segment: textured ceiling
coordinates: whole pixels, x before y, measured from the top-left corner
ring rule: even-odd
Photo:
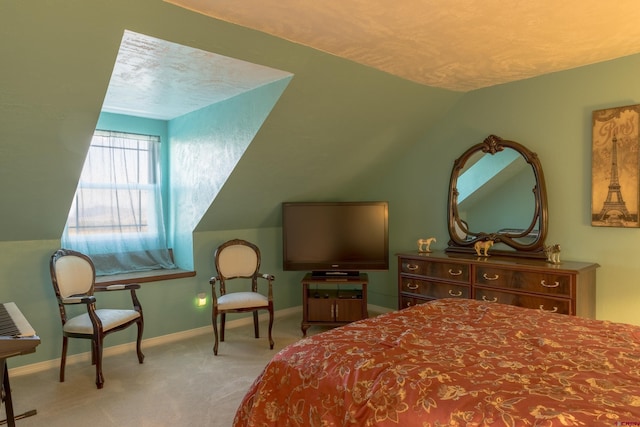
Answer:
[[[163,40],[125,30],[102,109],[103,111],[162,120],[168,120],[233,97],[239,94],[287,77],[289,73],[169,42]]]
[[[171,3],[222,20],[257,30],[351,60],[421,84],[458,91],[468,91],[604,61],[640,52],[640,2],[636,0],[618,0],[611,2],[599,0],[538,0],[534,1],[476,0],[407,0],[396,2],[385,0],[334,0],[312,1],[288,0],[164,0]]]

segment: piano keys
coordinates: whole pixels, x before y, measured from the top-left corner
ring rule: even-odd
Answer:
[[[35,348],[40,342],[40,338],[36,335],[35,331],[18,308],[14,302],[0,304],[0,358],[5,358],[35,352]]]
[[[11,392],[6,358],[26,354],[33,353],[40,342],[40,338],[36,335],[35,331],[14,302],[0,304],[0,366],[2,381],[3,400],[5,405],[6,420],[0,421],[1,424],[7,423],[9,427],[15,427],[15,420],[36,414],[35,409],[14,417]]]
[[[20,337],[30,337],[35,335],[35,331],[18,308],[15,303],[12,302],[8,303],[0,304],[0,335],[8,335]]]

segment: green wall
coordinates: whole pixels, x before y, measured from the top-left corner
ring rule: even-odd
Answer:
[[[640,100],[640,84],[637,77],[640,70],[640,54],[624,58],[467,93],[441,122],[429,129],[402,160],[390,165],[388,171],[366,189],[366,194],[390,200],[391,250],[396,251],[415,249],[415,239],[434,235],[438,241],[432,248],[444,248],[448,239],[446,216],[448,182],[453,161],[470,146],[482,141],[491,134],[519,142],[538,154],[544,171],[548,193],[549,211],[549,232],[547,243],[559,243],[562,248],[561,259],[595,262],[601,265],[597,272],[596,318],[640,324],[640,264],[637,260],[637,249],[640,244],[640,229],[599,228],[590,226],[591,180],[591,114],[593,110],[635,104]]]
[[[211,306],[197,307],[194,300],[199,292],[210,293],[209,278],[215,274],[213,256],[215,249],[220,243],[233,238],[242,238],[255,242],[262,250],[262,272],[276,274],[277,280],[274,287],[275,309],[279,310],[299,305],[301,274],[281,272],[281,236],[279,227],[258,229],[195,233],[194,240],[195,263],[197,272],[196,277],[143,284],[138,294],[144,310],[145,322],[144,339],[152,338],[211,325]],[[49,276],[49,257],[59,246],[59,240],[42,241],[0,242],[0,250],[4,255],[0,260],[0,281],[2,285],[2,302],[15,301],[42,340],[35,353],[9,359],[9,367],[15,367],[59,358],[61,349],[61,325],[54,293]],[[129,293],[124,292],[100,293],[98,307],[130,307]],[[135,341],[135,327],[106,337],[105,347]],[[70,340],[69,355],[90,351],[89,342],[85,340]]]
[[[192,232],[202,223],[202,219],[220,190],[260,128],[264,121],[291,79],[290,77],[266,85],[169,121],[170,169],[170,215],[168,216],[171,230],[169,234],[176,261],[179,267],[185,269],[193,269]],[[214,212],[208,216],[216,217]],[[208,227],[200,227],[207,231]]]
[[[260,127],[255,116],[243,116],[253,131],[260,128],[211,204],[197,224],[197,233],[177,243],[185,247],[193,246],[193,267],[197,272],[197,277],[145,285],[140,292],[145,311],[145,339],[209,325],[209,314],[192,306],[196,293],[208,288],[208,280],[213,272],[212,253],[222,236],[257,238],[265,256],[280,257],[280,203],[285,200],[348,199],[358,196],[353,191],[380,173],[392,159],[401,156],[431,124],[436,123],[463,94],[416,84],[364,66],[259,32],[199,15],[157,0],[93,2],[62,0],[54,2],[0,2],[0,55],[3,59],[0,75],[0,241],[6,254],[0,262],[0,301],[15,301],[43,340],[35,354],[11,360],[11,366],[56,359],[60,350],[60,324],[48,271],[49,255],[57,248],[92,135],[95,130],[123,34],[127,30],[289,72],[295,76]],[[299,274],[281,272],[279,260],[264,267],[278,277],[276,308],[284,308],[299,304]],[[393,289],[389,290],[384,272],[371,287],[387,297],[377,301],[393,305]],[[170,199],[175,196],[201,196],[196,190],[183,188],[170,193],[169,209],[179,205]],[[129,332],[108,337],[106,346],[132,341]],[[72,343],[69,354],[88,351],[87,343]],[[264,104],[247,102],[254,114],[265,114]],[[110,293],[105,304],[112,301],[126,305],[126,298]],[[184,167],[196,168],[196,162],[183,162]],[[274,87],[263,87],[257,91],[270,92]],[[198,173],[209,173],[204,167]]]
[[[640,98],[640,55],[462,94],[418,85],[375,70],[257,32],[195,14],[156,0],[93,2],[62,0],[55,2],[0,2],[0,94],[0,251],[0,301],[16,301],[43,340],[35,354],[10,360],[10,367],[59,358],[61,337],[58,313],[48,271],[49,255],[57,248],[91,137],[96,124],[124,29],[290,72],[295,75],[199,224],[192,241],[196,277],[144,285],[140,293],[145,312],[145,339],[210,325],[209,310],[194,307],[195,294],[209,289],[208,280],[214,272],[212,257],[216,246],[229,238],[246,238],[257,242],[263,251],[265,271],[276,275],[276,309],[300,305],[300,274],[281,271],[280,202],[327,199],[389,200],[391,271],[371,274],[370,303],[395,308],[397,267],[392,254],[414,249],[417,238],[437,236],[434,248],[445,248],[448,237],[446,230],[447,187],[453,161],[468,147],[493,134],[519,142],[538,153],[544,169],[549,197],[549,242],[562,244],[562,258],[598,262],[597,318],[639,323],[640,287],[634,280],[640,273],[635,253],[640,240],[640,230],[590,227],[590,115],[593,110],[637,103]],[[133,331],[107,337],[106,346],[133,341]],[[74,342],[70,353],[88,352],[88,344]],[[107,302],[126,303],[126,298],[111,293]]]

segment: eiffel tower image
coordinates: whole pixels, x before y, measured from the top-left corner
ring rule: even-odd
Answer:
[[[621,191],[621,186],[619,182],[617,162],[617,138],[614,133],[612,140],[611,169],[611,177],[608,189],[607,197],[600,212],[599,217],[601,221],[604,221],[608,214],[613,211],[621,213],[624,220],[631,222],[632,218],[623,199]]]

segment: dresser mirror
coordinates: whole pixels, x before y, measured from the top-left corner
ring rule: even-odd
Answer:
[[[479,241],[494,241],[489,254],[504,255],[535,258],[545,258],[544,249],[544,242],[547,232],[547,199],[544,177],[538,156],[519,143],[491,135],[481,143],[474,145],[455,160],[450,180],[448,204],[448,229],[450,237],[448,252],[476,253],[474,246]]]

